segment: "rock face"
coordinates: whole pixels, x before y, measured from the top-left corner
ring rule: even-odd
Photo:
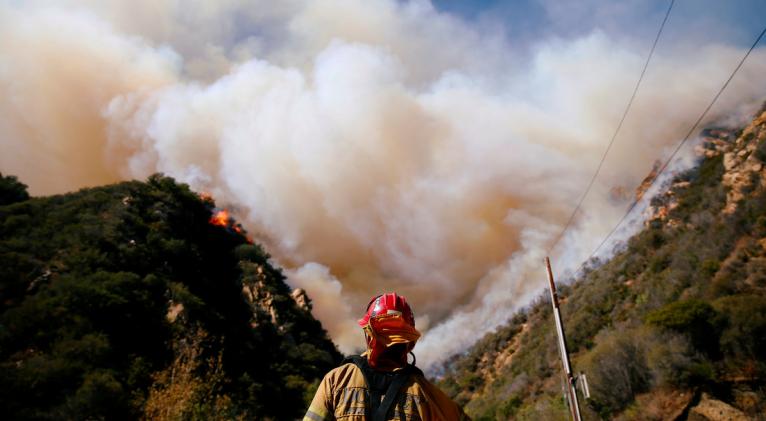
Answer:
[[[692,408],[687,419],[689,421],[750,421],[754,419],[749,417],[743,412],[724,402],[712,398],[704,393],[699,404]]]
[[[291,296],[295,301],[298,306],[305,311],[310,312],[311,310],[311,303],[306,291],[300,288],[298,288],[292,291]]]

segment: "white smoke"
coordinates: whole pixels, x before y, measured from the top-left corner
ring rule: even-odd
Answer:
[[[286,274],[294,288],[303,288],[315,304],[312,310],[313,315],[323,321],[324,329],[334,333],[333,340],[347,347],[351,344],[357,343],[363,335],[355,321],[359,316],[359,309],[353,309],[344,296],[342,283],[331,274],[329,268],[313,262],[304,265],[294,270],[288,270]]]
[[[371,296],[395,289],[413,304],[424,337],[418,347],[420,363],[429,366],[458,351],[500,323],[545,286],[541,257],[575,205],[620,117],[646,54],[645,47],[612,38],[597,30],[575,39],[542,40],[523,63],[513,61],[513,50],[500,38],[438,12],[425,1],[295,1],[222,4],[181,8],[170,0],[130,3],[96,2],[70,2],[68,10],[48,2],[0,6],[0,169],[29,183],[34,194],[60,192],[88,185],[164,172],[243,210],[239,216],[287,269],[290,285],[308,290],[316,314],[344,352],[364,346],[356,321]],[[613,187],[633,188],[686,131],[742,55],[742,48],[710,43],[690,51],[658,52],[627,122],[573,230],[556,250],[562,270],[579,264],[620,216],[625,204],[608,200]],[[766,53],[756,51],[715,109],[712,117],[765,96]]]

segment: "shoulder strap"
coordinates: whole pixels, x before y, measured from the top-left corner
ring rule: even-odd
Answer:
[[[405,368],[397,372],[386,391],[385,396],[380,404],[375,411],[372,417],[372,421],[385,421],[387,415],[391,407],[400,393],[401,390],[412,375],[423,375],[422,371],[414,365],[408,364]],[[369,388],[370,382],[368,375],[369,367],[366,358],[358,355],[353,355],[343,359],[342,364],[353,363],[361,370]]]
[[[389,410],[397,397],[398,397],[402,388],[410,377],[410,370],[405,368],[401,373],[397,373],[387,390],[384,398],[380,405],[373,415],[373,421],[385,421]]]

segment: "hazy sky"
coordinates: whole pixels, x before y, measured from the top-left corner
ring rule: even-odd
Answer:
[[[291,286],[305,288],[314,302],[314,312],[345,352],[364,345],[355,320],[371,296],[391,289],[405,294],[414,305],[418,326],[425,334],[415,351],[426,367],[467,346],[533,298],[545,285],[541,258],[577,202],[621,116],[669,2],[661,1],[507,1],[286,0],[282,1],[68,0],[0,1],[0,172],[17,175],[36,194],[51,194],[163,172],[215,196],[266,246],[288,275]],[[766,22],[766,3],[759,1],[678,0],[630,115],[573,228],[552,253],[556,271],[575,268],[619,219],[637,185],[689,129]],[[706,121],[741,123],[766,99],[766,52],[758,47]]]

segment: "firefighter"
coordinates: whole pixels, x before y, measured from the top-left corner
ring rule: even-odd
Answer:
[[[341,420],[345,421],[366,420],[378,421],[393,420],[468,420],[462,409],[434,385],[429,382],[415,365],[408,363],[408,357],[420,336],[415,327],[414,315],[405,298],[395,293],[387,293],[374,298],[369,302],[365,315],[358,323],[364,332],[367,349],[362,355],[347,358],[342,365],[330,371],[323,379],[303,420],[308,421]]]

